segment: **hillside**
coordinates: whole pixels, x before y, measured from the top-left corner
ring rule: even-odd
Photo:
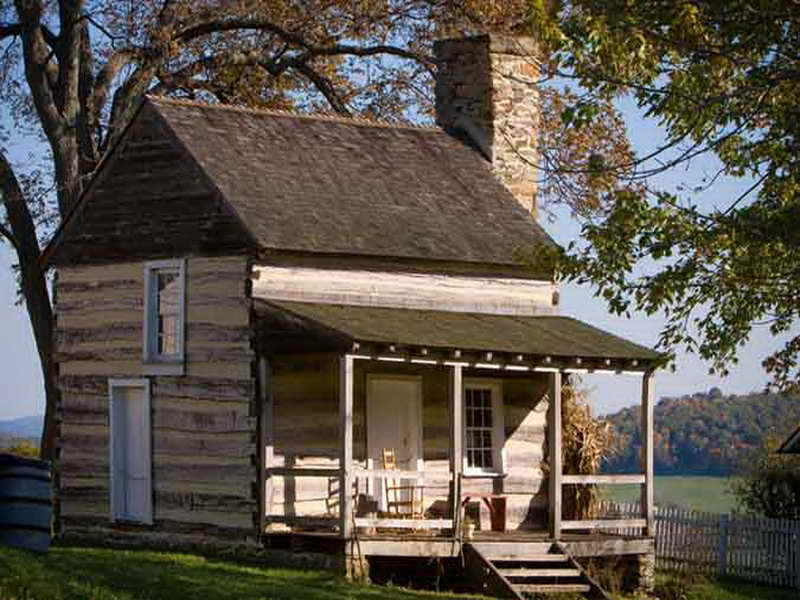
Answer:
[[[43,416],[40,415],[36,416],[32,416],[0,421],[0,449],[6,448],[17,445],[21,441],[29,442],[34,445],[38,446],[43,424]]]
[[[666,397],[659,400],[655,408],[655,467],[658,474],[681,474],[728,475],[735,469],[737,463],[748,458],[761,444],[765,436],[784,437],[800,424],[800,396],[757,393],[725,396],[716,387],[709,392],[674,398]],[[640,406],[634,406],[604,417],[612,423],[619,437],[620,452],[604,467],[606,472],[638,472]]]
[[[0,436],[20,438],[39,438],[43,425],[43,415],[23,417],[7,420],[0,420]]]

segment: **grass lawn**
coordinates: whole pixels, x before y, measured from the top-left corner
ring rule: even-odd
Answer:
[[[658,578],[659,585],[657,591],[661,600],[797,600],[798,596],[797,590],[775,588],[755,585],[735,580],[726,580],[702,582],[697,582],[690,585],[686,585],[664,576]]]
[[[188,554],[135,550],[119,550],[73,547],[54,547],[47,555],[41,556],[0,547],[0,600],[168,600],[190,598],[209,600],[343,600],[444,600],[456,596],[350,583],[327,572],[252,567]]]
[[[729,513],[735,508],[736,504],[734,497],[728,492],[728,479],[724,477],[698,476],[656,476],[655,481],[656,503],[662,503],[681,506],[706,512]],[[603,491],[610,499],[622,502],[631,502],[638,501],[640,490],[640,485],[623,485],[621,486],[603,486]]]
[[[351,583],[325,572],[255,567],[188,554],[137,550],[120,550],[74,547],[55,547],[45,556],[0,547],[0,600],[170,600],[188,598],[200,598],[204,600],[345,600],[417,600],[478,599],[478,596],[459,596]],[[702,582],[686,585],[666,577],[659,577],[659,593],[661,600],[797,600],[797,591],[756,586],[736,581]]]

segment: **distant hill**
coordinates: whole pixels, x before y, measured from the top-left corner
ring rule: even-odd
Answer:
[[[754,450],[760,447],[765,436],[785,437],[800,424],[800,396],[757,393],[725,396],[717,387],[706,393],[698,393],[677,398],[666,397],[659,400],[655,408],[655,468],[657,474],[681,474],[726,475],[735,470],[737,464],[748,458]],[[620,452],[603,469],[608,472],[639,472],[639,449],[641,445],[639,434],[640,406],[634,406],[604,417],[614,425],[620,440]]]
[[[39,439],[41,435],[43,424],[43,415],[38,415],[6,420],[0,420],[0,437],[11,438]]]

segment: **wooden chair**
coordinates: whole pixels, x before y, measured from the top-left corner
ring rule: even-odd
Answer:
[[[387,505],[387,512],[402,518],[409,518],[420,519],[424,518],[424,488],[415,482],[403,483],[402,472],[398,470],[395,452],[393,448],[383,448],[382,453],[383,470],[398,471],[398,478],[384,478],[384,483]]]

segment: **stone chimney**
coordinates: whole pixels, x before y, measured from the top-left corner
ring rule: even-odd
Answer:
[[[532,38],[487,34],[474,37],[438,40],[433,47],[438,68],[435,89],[437,124],[446,129],[458,129],[468,135],[491,163],[493,171],[523,206],[536,216],[536,205],[538,148],[539,96],[536,85],[539,75],[539,64],[536,58],[536,44]]]

